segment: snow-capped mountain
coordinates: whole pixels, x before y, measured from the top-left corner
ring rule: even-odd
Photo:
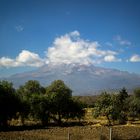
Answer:
[[[132,89],[136,87],[140,86],[140,75],[114,69],[110,69],[99,67],[97,67],[93,65],[80,65],[72,64],[70,65],[63,64],[59,65],[47,65],[40,68],[34,71],[27,72],[13,75],[10,77],[5,80],[7,80],[12,81],[15,87],[17,87],[24,84],[26,81],[31,80],[38,80],[43,86],[47,86],[48,85],[53,81],[59,79],[63,80],[73,91],[74,94],[93,94],[98,91],[101,90],[106,90],[119,89],[123,87],[125,87],[128,89]]]

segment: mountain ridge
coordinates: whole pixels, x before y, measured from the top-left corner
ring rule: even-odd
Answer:
[[[121,70],[107,68],[99,67],[92,65],[82,65],[72,64],[74,65],[68,64],[63,64],[59,65],[46,65],[37,69],[33,71],[16,74],[4,79],[12,82],[16,88],[25,83],[26,81],[31,80],[37,80],[44,86],[48,86],[53,81],[58,79],[62,80],[73,90],[73,94],[75,95],[94,94],[98,94],[98,91],[107,90],[118,89],[122,89],[120,88],[125,87],[128,89],[132,89],[136,87],[140,86],[140,74],[130,73],[126,71],[119,71]]]

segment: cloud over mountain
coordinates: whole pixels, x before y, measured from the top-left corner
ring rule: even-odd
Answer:
[[[26,50],[22,50],[16,58],[14,59],[7,57],[1,57],[0,60],[0,67],[20,67],[25,66],[36,67],[40,67],[46,64],[58,64],[56,65],[63,64],[85,64],[83,65],[98,64],[104,62],[108,63],[111,62],[120,62],[121,60],[122,59],[118,58],[119,53],[110,49],[102,49],[103,47],[97,42],[99,41],[90,41],[83,39],[80,37],[80,33],[78,31],[74,31],[66,34],[55,38],[51,46],[47,48],[46,55],[43,59],[39,55],[39,54]],[[121,42],[123,43],[121,44],[131,44],[128,42],[123,40],[119,37],[116,39]],[[134,63],[133,59],[132,60]]]
[[[15,59],[7,58],[9,57],[4,57],[0,58],[0,66],[3,67],[13,67],[28,66],[35,67],[39,67],[44,65],[44,60],[40,58],[38,54],[31,52],[27,50],[22,50],[19,54]]]
[[[48,48],[47,54],[47,63],[60,64],[70,64],[74,63],[79,64],[87,64],[102,63],[100,62],[104,61],[104,57],[111,56],[114,58],[107,62],[116,61],[119,59],[116,59],[115,55],[117,55],[117,52],[109,50],[104,50],[100,49],[100,44],[96,41],[90,41],[84,40],[80,38],[80,34],[78,31],[74,31],[74,32],[69,33],[55,39],[52,46]]]
[[[94,64],[105,62],[107,63],[114,62],[118,62],[122,61],[121,58],[118,58],[119,52],[108,49],[103,48],[97,41],[91,41],[85,40],[80,37],[80,33],[78,31],[74,31],[66,34],[62,36],[55,38],[55,39],[51,46],[47,50],[46,55],[43,59],[36,53],[26,50],[22,50],[15,59],[4,57],[0,58],[0,67],[21,67],[26,66],[35,67],[39,67],[38,69],[31,71],[13,75],[3,79],[5,80],[12,81],[15,87],[22,85],[27,81],[32,79],[33,80],[37,80],[43,85],[49,85],[53,81],[57,79],[63,80],[66,84],[72,88],[74,94],[84,94],[88,93],[91,94],[101,90],[119,89],[125,87],[131,89],[140,85],[140,75],[130,73],[114,69],[99,67],[95,66]],[[129,61],[136,62],[140,60],[138,55],[133,55]]]

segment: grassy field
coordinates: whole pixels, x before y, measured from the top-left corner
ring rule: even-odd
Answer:
[[[91,116],[93,109],[91,108],[86,110],[86,116],[82,122],[80,123],[76,120],[64,125],[63,127],[54,126],[54,124],[47,127],[43,127],[36,121],[27,120],[25,126],[20,125],[20,120],[12,120],[10,124],[11,126],[13,126],[8,129],[1,131],[0,132],[0,140],[109,140],[109,127],[105,125],[107,125],[107,121],[105,117],[100,117],[97,119],[93,119],[92,114]],[[126,124],[128,125],[116,125],[112,126],[112,140],[140,140],[140,123],[139,119],[134,121],[128,121],[130,122]]]
[[[0,132],[0,140],[69,140],[102,140],[108,140],[109,138],[109,129],[107,126],[87,125],[85,126],[80,126],[62,127],[55,127],[37,128],[39,129],[32,128],[29,130],[26,129],[14,131],[6,131]],[[120,125],[116,126],[113,126],[112,129],[112,135],[114,140],[122,140],[120,139],[129,140],[140,140],[140,125]]]

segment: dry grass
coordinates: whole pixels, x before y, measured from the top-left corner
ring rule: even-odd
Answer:
[[[70,136],[70,140],[109,140],[109,127],[105,126],[107,123],[107,121],[105,117],[100,117],[97,119],[93,119],[92,114],[93,109],[90,109],[86,110],[86,116],[84,126],[76,126],[60,127],[56,126],[43,128],[35,125],[34,123],[39,124],[39,122],[26,120],[25,122],[27,127],[24,127],[20,126],[20,120],[13,120],[11,121],[11,125],[16,125],[15,129],[10,131],[4,132],[0,132],[0,140],[68,140],[68,133]],[[140,140],[140,121],[138,120],[134,120],[136,121],[128,121],[130,122],[126,125],[116,125],[112,127],[112,133],[113,139],[111,140]],[[76,122],[73,122],[76,124],[77,120]],[[20,127],[19,128],[19,129],[16,128]],[[32,126],[33,124],[33,128]]]
[[[18,131],[0,132],[0,140],[68,140],[68,133],[70,133],[70,140],[99,140],[102,136],[102,140],[108,140],[109,138],[109,128],[104,126],[102,126],[102,127],[98,125],[99,126],[92,125],[94,126],[89,125],[87,126],[82,126],[64,127],[51,127],[42,129]],[[114,139],[118,140],[122,139],[133,140],[139,139],[140,140],[140,126],[138,125],[120,125],[116,126],[113,126],[113,129],[112,134]]]

